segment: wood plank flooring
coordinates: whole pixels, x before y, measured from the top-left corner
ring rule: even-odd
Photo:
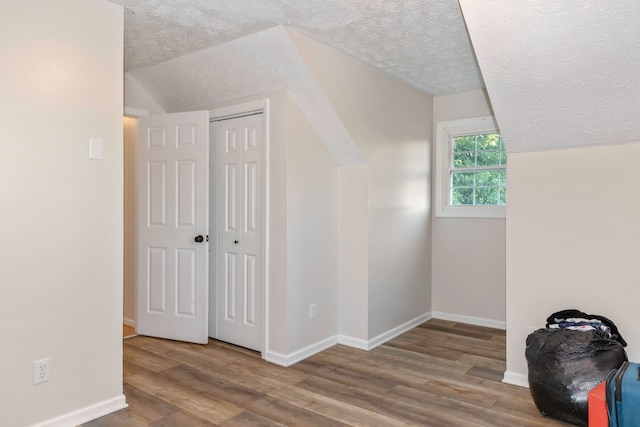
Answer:
[[[287,368],[264,362],[257,353],[213,340],[205,346],[138,336],[124,340],[124,390],[129,407],[83,425],[83,427],[116,426],[188,427],[193,426],[420,426],[448,427],[495,426],[513,427],[566,426],[570,424],[543,417],[536,408],[527,389],[501,383],[505,365],[505,331],[433,319],[369,352],[338,345]]]

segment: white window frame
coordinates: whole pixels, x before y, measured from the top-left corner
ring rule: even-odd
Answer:
[[[452,205],[450,199],[451,191],[450,187],[451,183],[450,175],[452,167],[453,143],[453,137],[487,133],[500,133],[494,115],[475,118],[437,122],[436,127],[435,156],[435,217],[495,218],[505,218],[506,206]]]

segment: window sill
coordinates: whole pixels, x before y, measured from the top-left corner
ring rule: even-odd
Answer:
[[[442,209],[436,209],[435,215],[436,217],[455,218],[500,218],[504,219],[506,216],[506,210],[504,206],[497,207],[495,206],[484,207],[480,206],[448,206]]]

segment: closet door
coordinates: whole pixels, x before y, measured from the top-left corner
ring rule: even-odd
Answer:
[[[217,123],[218,213],[217,306],[217,339],[259,351],[262,351],[264,311],[264,232],[263,227],[264,197],[263,166],[264,136],[263,113],[249,116],[224,120]]]

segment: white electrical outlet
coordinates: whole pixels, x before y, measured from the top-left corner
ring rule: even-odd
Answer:
[[[50,378],[50,359],[48,358],[37,360],[33,362],[33,383],[34,385],[46,382],[48,382]]]
[[[311,320],[316,318],[317,316],[317,304],[315,303],[311,303],[309,307],[309,317]]]

